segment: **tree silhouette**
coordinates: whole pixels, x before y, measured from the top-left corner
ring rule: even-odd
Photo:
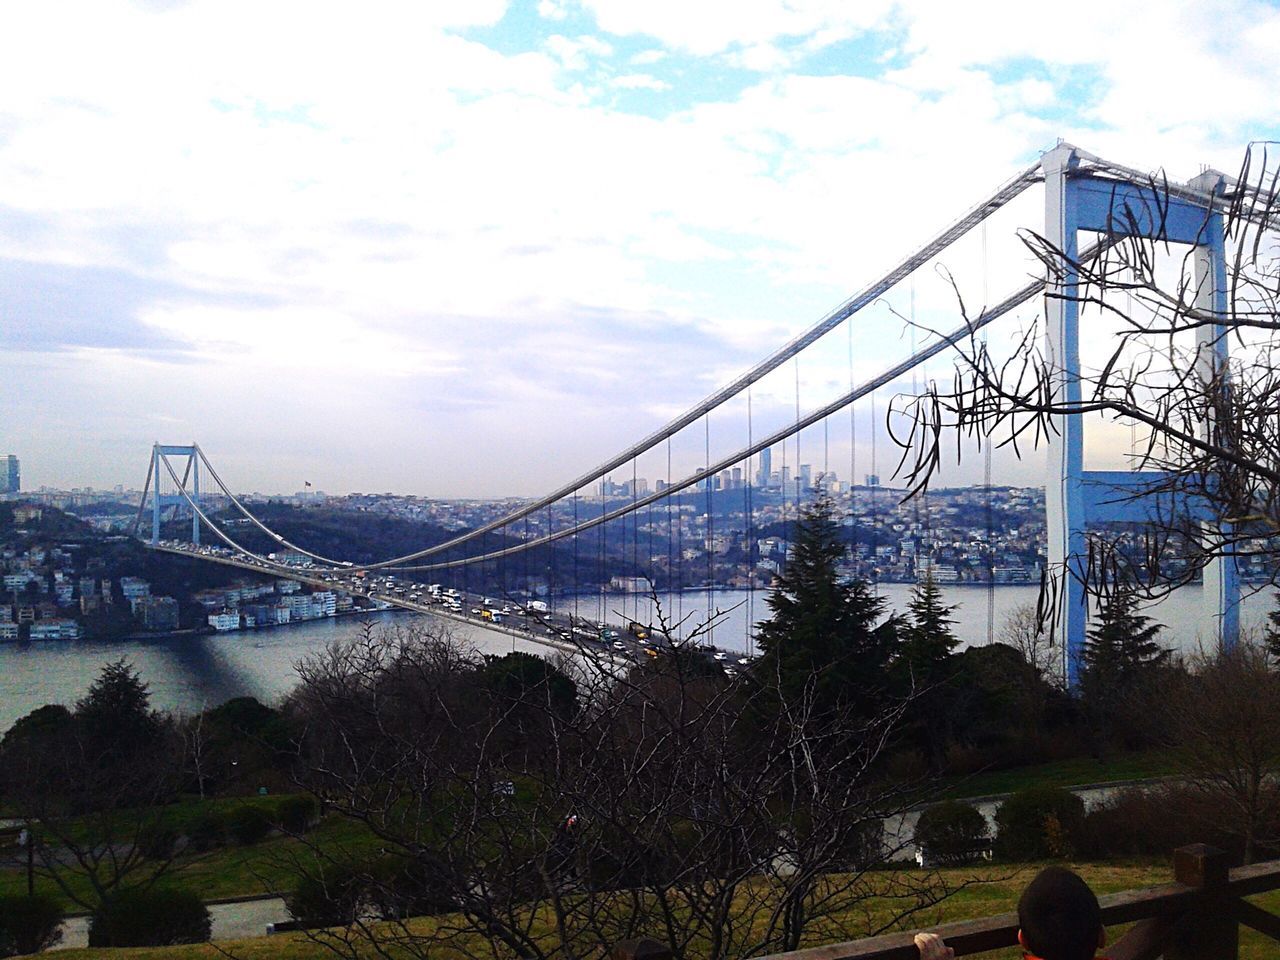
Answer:
[[[913,586],[896,662],[897,672],[905,690],[917,697],[913,714],[918,734],[933,769],[939,772],[944,764],[946,744],[951,734],[953,691],[946,685],[953,673],[952,665],[953,651],[960,642],[951,629],[954,620],[949,616],[954,608],[943,604],[940,591],[931,574]]]
[[[1268,615],[1268,620],[1262,636],[1262,640],[1269,655],[1275,660],[1280,661],[1280,591],[1276,595],[1277,606]]]
[[[1169,661],[1170,651],[1157,641],[1163,627],[1148,617],[1137,612],[1134,588],[1118,584],[1103,600],[1096,626],[1088,631],[1083,655],[1085,667],[1081,679],[1081,700],[1094,734],[1096,751],[1103,751],[1112,738],[1117,719],[1134,712],[1154,675]],[[1137,727],[1130,723],[1123,726],[1136,733]]]
[[[1088,631],[1084,652],[1085,670],[1085,683],[1106,684],[1118,690],[1129,688],[1152,668],[1166,663],[1171,653],[1157,641],[1164,627],[1148,617],[1137,612],[1135,595],[1129,588],[1116,588],[1102,604],[1097,625]]]
[[[917,683],[932,683],[942,678],[947,673],[947,664],[959,642],[951,628],[955,621],[950,615],[956,607],[943,604],[940,589],[931,574],[913,586],[899,654],[899,661],[911,671]]]
[[[773,616],[758,625],[757,639],[764,655],[760,674],[776,676],[784,693],[795,694],[800,684],[817,683],[820,705],[829,706],[861,699],[871,710],[886,686],[886,670],[898,641],[899,623],[897,617],[885,617],[885,599],[874,596],[865,581],[843,579],[837,569],[845,551],[832,501],[824,494],[805,507],[797,523],[792,555],[767,602]]]

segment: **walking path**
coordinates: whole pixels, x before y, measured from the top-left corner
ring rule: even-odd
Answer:
[[[282,898],[276,896],[208,904],[212,920],[212,940],[246,939],[265,935],[267,925],[288,920],[290,916]],[[86,915],[69,918],[64,924],[62,942],[54,949],[64,949],[86,947],[89,919]]]
[[[290,920],[289,913],[282,898],[270,894],[250,898],[209,902],[213,940],[227,940],[259,937],[266,934],[268,925]],[[889,848],[896,850],[892,860],[896,862],[914,861],[917,849],[913,841],[914,830],[923,808],[916,808],[884,820],[885,840]],[[1146,779],[1090,784],[1066,788],[1082,798],[1087,808],[1093,808],[1126,787],[1157,784],[1169,778]],[[87,947],[88,916],[70,917],[64,924],[63,940],[55,949]],[[994,836],[994,813],[1008,793],[965,799],[984,815]]]

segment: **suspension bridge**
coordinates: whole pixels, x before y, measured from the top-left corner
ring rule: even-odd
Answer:
[[[314,552],[276,532],[233,492],[198,445],[154,445],[134,532],[141,532],[149,509],[151,546],[255,570],[360,591],[360,581],[397,576],[455,581],[474,575],[482,587],[527,599],[535,594],[528,558],[552,556],[563,566],[559,592],[577,597],[579,568],[587,559],[605,562],[609,537],[631,558],[619,573],[644,577],[647,563],[684,562],[686,542],[697,543],[707,597],[717,584],[714,544],[727,535],[745,544],[749,558],[758,528],[756,504],[771,481],[771,456],[776,449],[800,472],[801,435],[821,433],[823,474],[830,475],[830,433],[848,430],[849,511],[876,506],[876,486],[856,487],[858,449],[856,404],[871,404],[871,474],[875,474],[876,393],[906,386],[934,358],[943,357],[996,321],[1029,304],[1042,311],[1055,400],[1079,403],[1086,377],[1081,371],[1078,278],[1069,267],[1128,234],[1189,246],[1198,276],[1195,305],[1225,318],[1227,291],[1223,214],[1233,199],[1227,178],[1208,172],[1185,184],[1157,184],[1152,177],[1061,143],[972,207],[900,262],[747,370],[664,425],[546,494],[486,523],[411,552],[364,562]],[[985,262],[988,220],[1034,187],[1044,189],[1042,237],[1062,254],[1068,270],[1033,278],[991,303],[983,290],[983,310],[940,333],[910,322],[911,344],[906,356],[869,377],[855,378],[854,348],[857,319],[909,287],[914,322],[915,275],[965,238],[979,233]],[[1086,470],[1083,418],[1065,415],[1044,440],[1048,571],[1059,573],[1050,631],[1062,640],[1065,674],[1072,685],[1080,676],[1086,626],[1086,534],[1091,523],[1144,522],[1150,517],[1142,487],[1159,479],[1149,471]],[[840,329],[847,330],[849,386],[808,411],[801,407],[800,358],[832,344]],[[1232,644],[1238,631],[1239,586],[1233,558],[1211,561],[1205,573],[1203,625],[1222,645]],[[246,546],[205,511],[212,494],[266,541],[310,564],[304,571]],[[795,414],[757,427],[758,391],[765,378],[784,376],[795,366]],[[731,486],[742,500],[742,529],[724,530],[714,499],[737,477]],[[1197,333],[1212,364],[1226,364],[1224,326],[1210,323]],[[190,545],[160,538],[165,516],[190,513]],[[782,514],[798,517],[803,493],[783,463]],[[726,414],[746,435],[711,442],[712,414]],[[985,555],[988,637],[992,635],[993,552],[989,528]],[[672,446],[698,450],[699,467],[672,473]],[[641,461],[667,474],[652,492],[638,481]],[[990,527],[991,443],[985,443],[987,522]],[[632,477],[620,497],[605,494],[614,474]],[[414,610],[424,605],[384,590],[380,598]],[[202,530],[214,541],[201,546]]]

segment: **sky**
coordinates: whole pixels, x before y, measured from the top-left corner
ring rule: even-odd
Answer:
[[[1014,3],[866,0],[471,0],[406,3],[56,1],[5,5],[0,36],[0,451],[21,457],[25,486],[142,486],[151,442],[198,442],[236,490],[384,491],[432,496],[529,496],[560,484],[665,423],[806,327],[1062,139],[1120,163],[1186,180],[1207,166],[1235,171],[1249,141],[1280,138],[1274,94],[1280,87],[1280,8],[1268,3],[1083,1],[1064,9]],[[902,357],[910,345],[899,316],[914,308],[924,324],[955,325],[956,303],[944,270],[973,298],[997,298],[1031,270],[1016,229],[1038,228],[1039,196],[1000,214],[983,233],[855,320],[854,330],[761,386],[751,399],[754,436]],[[838,462],[837,474],[870,472],[872,428],[890,392],[857,410],[851,462],[849,421],[809,431],[791,461]],[[738,408],[674,444],[676,473],[745,443],[746,414]],[[1001,465],[1003,480],[1039,482],[1039,460]],[[890,474],[893,450],[881,432],[875,469]],[[639,465],[652,480],[665,463]]]

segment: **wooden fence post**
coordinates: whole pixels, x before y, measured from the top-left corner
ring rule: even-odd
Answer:
[[[668,946],[652,939],[646,938],[631,939],[615,943],[610,953],[611,960],[672,960],[673,954]]]
[[[1202,890],[1207,894],[1202,903],[1180,922],[1164,954],[1165,960],[1238,960],[1238,924],[1225,899],[1213,895],[1214,890],[1223,890],[1228,882],[1230,863],[1226,853],[1211,846],[1197,844],[1177,849],[1174,854],[1174,873],[1177,882]]]

